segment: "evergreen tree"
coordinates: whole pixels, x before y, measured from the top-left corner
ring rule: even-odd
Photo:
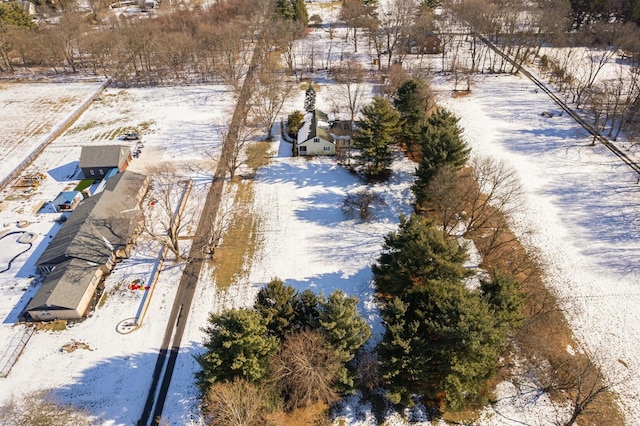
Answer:
[[[237,377],[256,383],[266,375],[269,356],[277,350],[278,342],[274,337],[269,335],[265,321],[261,314],[255,310],[230,310],[220,314],[210,314],[208,321],[209,325],[204,330],[207,336],[204,346],[207,348],[207,352],[196,358],[202,369],[196,376],[199,387],[204,393],[212,383],[223,381],[229,381]]]
[[[480,287],[484,298],[488,303],[493,312],[499,327],[507,330],[511,330],[518,327],[523,321],[522,311],[524,304],[525,295],[521,290],[519,281],[513,276],[495,270],[490,279],[482,280]]]
[[[276,9],[279,15],[286,20],[291,21],[295,21],[300,23],[306,26],[308,22],[308,14],[304,0],[276,0]]]
[[[285,286],[282,280],[275,278],[267,286],[258,292],[254,307],[262,316],[265,321],[270,334],[281,340],[285,334],[294,328],[297,315],[294,303],[295,290],[293,287]]]
[[[380,374],[392,402],[407,405],[411,394],[422,394],[437,409],[461,409],[469,402],[483,401],[486,396],[488,380],[495,374],[498,358],[506,336],[505,313],[517,304],[508,302],[507,285],[485,284],[486,291],[471,290],[465,285],[464,278],[470,274],[462,265],[467,257],[465,250],[446,237],[430,222],[416,214],[407,219],[402,216],[398,231],[386,237],[383,251],[373,269],[376,290],[383,304],[382,315],[385,333],[377,348]]]
[[[392,154],[392,145],[394,142],[394,137],[398,131],[399,114],[393,107],[388,100],[381,97],[374,97],[372,103],[364,106],[361,111],[363,116],[358,133],[354,137],[354,141],[356,148],[360,149],[360,154],[358,158],[358,163],[363,169],[366,176],[371,177],[383,177],[388,176],[389,170],[393,159]]]
[[[425,202],[424,190],[441,167],[445,165],[458,169],[464,166],[469,157],[470,149],[462,137],[462,130],[458,124],[459,118],[444,108],[438,108],[428,117],[427,122],[422,131],[422,137],[420,142],[421,150],[421,161],[416,173],[416,179],[413,188],[418,206]]]
[[[482,402],[486,396],[487,382],[495,373],[499,356],[505,336],[496,323],[488,304],[477,293],[466,288],[462,282],[445,281],[432,282],[427,287],[413,290],[401,298],[396,297],[383,308],[382,316],[386,331],[378,347],[380,373],[385,386],[389,391],[389,398],[392,402],[407,405],[411,394],[423,394],[434,408],[459,410],[468,402]]]
[[[316,108],[316,92],[312,85],[313,84],[309,84],[308,88],[306,89],[305,96],[304,108],[306,112],[310,112],[315,110]]]
[[[400,119],[399,123],[401,140],[406,143],[407,149],[411,152],[418,151],[420,138],[426,118],[426,113],[429,101],[429,95],[421,79],[413,78],[407,80],[398,88],[397,93],[394,99],[394,105],[400,114]]]
[[[16,27],[34,29],[36,26],[30,16],[18,2],[8,2],[6,3],[0,3],[0,29],[3,29],[5,23],[6,24]]]
[[[342,291],[335,291],[326,300],[320,299],[319,306],[319,320],[320,328],[324,333],[329,343],[333,348],[338,358],[343,365],[342,369],[336,374],[336,380],[339,385],[339,390],[344,392],[352,390],[354,386],[354,380],[352,372],[345,366],[354,359],[358,349],[366,342],[371,335],[370,329],[364,318],[357,311],[357,298],[346,296]]]
[[[287,130],[289,137],[294,138],[297,136],[297,133],[303,124],[304,116],[298,109],[287,116]]]
[[[320,327],[319,322],[320,314],[319,310],[320,306],[320,301],[324,299],[312,291],[307,289],[300,293],[296,293],[294,302],[293,303],[296,309],[296,324],[298,329],[302,330],[308,328],[314,330],[318,329]]]
[[[468,256],[465,249],[459,246],[455,240],[446,238],[440,230],[432,223],[423,217],[414,214],[408,218],[400,217],[399,231],[390,233],[385,239],[382,252],[377,263],[372,266],[374,281],[377,293],[383,298],[391,296],[401,296],[414,289],[419,289],[443,281],[459,281],[471,272],[462,266]]]

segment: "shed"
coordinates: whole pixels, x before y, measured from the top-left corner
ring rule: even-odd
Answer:
[[[64,191],[59,194],[53,201],[52,203],[57,213],[58,212],[66,212],[73,211],[77,205],[83,198],[81,191]]]

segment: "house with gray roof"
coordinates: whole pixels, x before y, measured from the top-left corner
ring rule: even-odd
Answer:
[[[79,167],[82,171],[85,179],[103,179],[112,169],[116,169],[121,172],[126,170],[132,159],[131,147],[124,145],[99,145],[97,146],[83,146],[81,152],[79,163]]]
[[[47,277],[38,291],[29,303],[26,309],[34,321],[44,321],[56,319],[78,319],[86,315],[92,298],[103,276],[102,271],[91,262],[72,258],[58,265]]]
[[[57,309],[54,314],[50,309],[46,319],[65,318],[81,318],[76,314],[85,312],[99,282],[105,274],[109,273],[117,261],[128,256],[131,248],[132,238],[138,231],[141,224],[142,214],[140,207],[148,185],[146,176],[126,170],[110,178],[103,191],[80,202],[49,244],[36,263],[39,272],[46,277],[41,287],[27,307],[27,312],[34,318],[44,318],[40,312],[43,308],[42,301],[49,298],[48,294],[65,295],[78,292],[82,289],[87,295],[67,301],[67,305],[57,301]],[[73,264],[76,268],[67,276],[64,271]],[[77,303],[81,303],[70,311],[68,306]],[[77,265],[82,265],[84,273],[78,272]],[[73,284],[74,288],[65,288]]]

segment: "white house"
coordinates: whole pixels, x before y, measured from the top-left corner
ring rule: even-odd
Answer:
[[[298,156],[336,155],[336,143],[335,139],[329,132],[328,116],[320,111],[314,110],[305,114],[304,122],[298,133],[296,144]]]

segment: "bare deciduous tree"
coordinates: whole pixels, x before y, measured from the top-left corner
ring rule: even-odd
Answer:
[[[426,190],[428,200],[439,216],[444,232],[449,235],[455,232],[461,232],[465,235],[474,233],[480,235],[478,247],[483,255],[487,255],[499,246],[508,242],[499,239],[504,230],[508,228],[508,221],[519,208],[523,195],[523,190],[516,172],[503,161],[479,157],[471,161],[469,167],[457,172],[447,167],[441,168],[429,184]]]
[[[272,380],[284,395],[286,408],[290,411],[300,407],[304,407],[317,402],[323,402],[330,405],[340,399],[332,387],[336,375],[341,368],[341,364],[334,349],[328,343],[323,334],[312,330],[304,330],[286,336],[282,344],[281,351],[271,359]]]
[[[359,111],[365,92],[364,82],[366,73],[362,65],[353,58],[350,58],[343,62],[341,66],[333,69],[332,73],[337,83],[339,83],[338,92],[338,99],[333,99],[334,103],[341,102],[345,104],[349,112],[351,124]],[[339,110],[338,105],[334,106]]]
[[[419,13],[419,3],[415,0],[392,0],[383,4],[379,11],[380,27],[384,35],[386,46],[386,51],[388,55],[387,67],[391,67],[394,51],[400,56],[397,61],[402,61],[403,50],[397,48],[407,41],[407,33],[410,29]]]
[[[183,255],[180,245],[180,235],[191,226],[195,215],[193,209],[184,208],[191,188],[191,181],[181,176],[173,165],[166,162],[147,168],[147,174],[150,179],[150,187],[147,195],[148,201],[143,208],[143,231],[153,239],[161,243],[174,254],[176,261],[183,261]]]
[[[225,167],[230,176],[231,181],[235,178],[237,170],[248,160],[252,160],[246,156],[251,154],[246,148],[255,138],[257,130],[245,124],[241,124],[238,129],[237,134],[230,135],[228,128],[221,130],[221,136],[225,143],[219,159]]]
[[[285,101],[287,100],[294,87],[287,79],[285,75],[273,64],[269,65],[266,63],[261,65],[259,74],[256,79],[256,84],[250,102],[250,108],[253,117],[259,124],[265,128],[267,136],[266,140],[273,140],[272,129]]]
[[[376,194],[368,190],[362,190],[356,193],[348,194],[343,203],[343,211],[350,216],[355,216],[355,212],[359,218],[364,221],[371,218],[371,207],[376,206],[385,205],[384,200]]]
[[[211,386],[204,397],[203,406],[203,410],[210,426],[255,426],[264,425],[265,405],[263,399],[264,393],[262,389],[243,379],[237,378],[230,382],[216,383]]]

